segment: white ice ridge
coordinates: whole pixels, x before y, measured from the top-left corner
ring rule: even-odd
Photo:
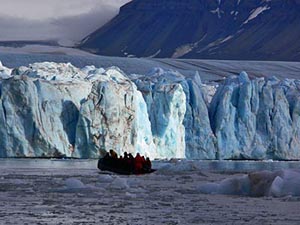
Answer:
[[[12,69],[7,68],[0,64],[0,137],[0,157],[36,157],[71,156],[81,158],[96,158],[111,148],[121,154],[126,151],[134,154],[138,152],[152,158],[224,159],[282,159],[287,160],[300,159],[300,115],[299,111],[300,99],[300,81],[287,79],[282,81],[275,78],[259,78],[250,80],[244,71],[237,77],[231,77],[218,84],[203,84],[198,73],[186,77],[179,73],[156,68],[146,75],[131,74],[126,76],[118,67],[102,68],[90,66],[79,69],[68,63],[43,62]]]

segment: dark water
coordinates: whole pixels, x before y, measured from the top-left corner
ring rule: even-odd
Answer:
[[[267,170],[273,171],[277,170],[286,169],[300,169],[300,161],[205,161],[197,160],[193,161],[185,160],[175,162],[165,161],[153,161],[153,167],[160,170],[168,167],[168,170],[175,172],[189,170],[187,171],[196,170],[230,173],[249,172]],[[0,170],[6,168],[15,168],[19,169],[24,168],[59,169],[93,169],[97,170],[97,160],[70,160],[72,159],[62,160],[38,159],[0,159]]]
[[[64,160],[40,159],[0,159],[0,171],[2,167],[3,168],[15,168],[19,169],[26,168],[31,168],[52,169],[66,169],[71,168],[69,169],[76,168],[89,169],[93,169],[93,168],[97,169],[97,160],[74,160],[68,159]]]

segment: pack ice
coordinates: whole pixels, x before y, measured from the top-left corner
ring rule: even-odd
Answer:
[[[254,172],[249,174],[238,177],[228,178],[217,183],[209,183],[198,186],[201,193],[212,194],[239,195],[258,197],[265,196],[281,197],[286,196],[300,196],[300,192],[299,188],[300,184],[300,170],[293,169],[285,169],[287,170],[274,171],[276,172],[266,171]]]
[[[12,69],[7,68],[0,64],[0,125],[0,157],[36,157],[71,156],[81,158],[95,158],[112,148],[121,154],[125,151],[133,153],[139,152],[152,158],[229,159],[300,159],[299,106],[299,81],[258,78],[250,80],[244,71],[239,77],[232,77],[217,85],[202,84],[199,73],[186,77],[175,71],[167,71],[157,68],[145,75],[127,75],[115,67],[105,69],[89,66],[79,69],[70,64],[44,62]]]

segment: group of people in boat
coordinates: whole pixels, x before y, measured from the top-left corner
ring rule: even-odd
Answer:
[[[139,174],[151,172],[152,168],[152,165],[150,160],[148,156],[146,159],[138,153],[137,153],[135,157],[130,153],[124,152],[124,156],[122,156],[118,157],[117,153],[113,150],[112,149],[104,156],[103,160],[104,162],[107,166],[117,170],[129,173]]]

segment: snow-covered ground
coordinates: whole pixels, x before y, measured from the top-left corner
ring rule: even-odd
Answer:
[[[66,63],[70,62],[76,67],[81,68],[90,65],[107,68],[113,66],[117,66],[127,74],[148,74],[153,68],[158,67],[168,70],[176,70],[186,76],[194,75],[195,71],[199,71],[202,81],[221,80],[232,75],[237,75],[242,71],[247,71],[250,77],[268,77],[275,76],[281,79],[289,78],[292,79],[299,79],[300,63],[298,62],[277,62],[255,61],[214,60],[172,59],[136,58],[126,58],[99,56],[90,54],[86,55],[86,53],[75,49],[65,48],[56,49],[54,46],[53,52],[41,51],[48,54],[34,54],[24,51],[20,54],[21,49],[15,48],[11,48],[4,52],[0,49],[0,60],[6,67],[15,68],[21,66],[27,66],[32,63],[49,61],[50,62]],[[52,47],[44,47],[48,49]]]
[[[97,171],[95,160],[28,160],[2,159],[0,163],[1,174],[0,179],[0,207],[1,223],[6,224],[276,224],[280,225],[287,224],[299,224],[300,218],[299,212],[300,198],[296,196],[286,196],[277,198],[265,196],[261,197],[254,197],[234,195],[210,195],[201,193],[200,187],[210,182],[219,183],[227,179],[237,179],[244,175],[246,171],[276,170],[280,168],[300,168],[300,164],[296,162],[276,162],[198,161],[175,161],[155,162],[154,167],[158,169],[155,173],[142,176],[123,176]]]

